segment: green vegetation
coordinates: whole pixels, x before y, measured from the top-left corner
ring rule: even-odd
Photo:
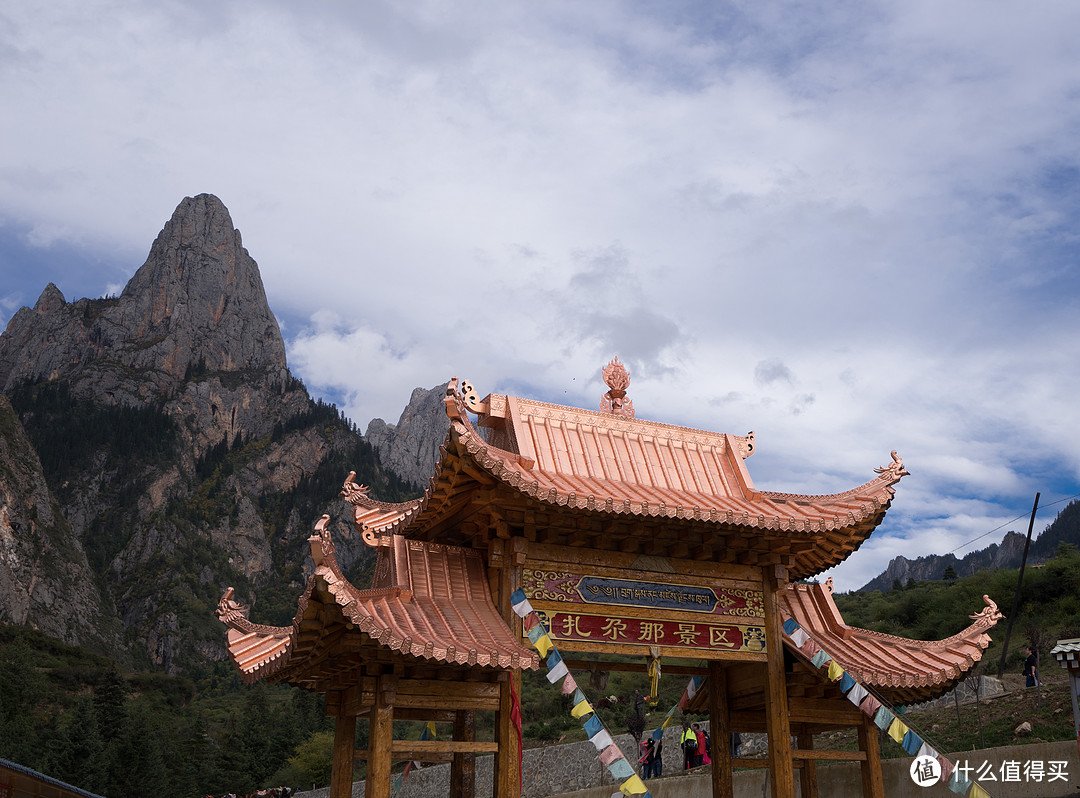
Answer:
[[[834,599],[847,624],[880,632],[923,640],[942,639],[958,632],[970,623],[969,617],[984,608],[983,595],[989,595],[1003,613],[1010,613],[1017,584],[1018,569],[998,569],[955,580],[915,583],[905,589],[882,592],[835,594]],[[1017,671],[1022,663],[1022,647],[1030,642],[1046,653],[1055,640],[1080,636],[1080,553],[1074,545],[1061,542],[1053,558],[1044,564],[1026,568],[1006,664],[1008,670]],[[983,666],[988,674],[996,675],[1007,619],[1000,622],[992,634],[993,641],[983,657]]]
[[[0,755],[89,789],[130,796],[169,794],[184,797],[286,784],[307,786],[328,784],[332,733],[318,696],[280,685],[243,686],[231,665],[219,662],[192,680],[155,673],[121,674],[109,660],[21,628],[0,627]],[[1080,636],[1080,551],[1063,543],[1050,563],[1027,571],[1008,669],[1018,683],[1022,647],[1033,640],[1041,647],[1045,684],[1040,702],[1037,690],[1021,690],[975,705],[912,711],[903,717],[943,750],[958,751],[976,747],[1072,739],[1071,709],[1066,686],[1047,652],[1057,638]],[[890,593],[837,594],[836,601],[849,624],[912,637],[939,638],[958,632],[983,605],[982,592],[1009,607],[1018,572],[1003,569],[949,582],[921,583]],[[569,701],[538,672],[523,674],[521,702],[525,746],[584,740],[582,725],[570,715]],[[649,687],[645,674],[610,671],[605,680],[592,684],[586,672],[578,672],[579,685],[612,733],[625,732],[635,689],[647,695]],[[669,675],[661,678],[659,700],[646,705],[646,730],[656,728],[681,695],[687,678]],[[820,747],[854,747],[853,733],[827,734]],[[395,736],[417,739],[422,733],[421,723],[395,723]],[[491,738],[493,713],[477,713],[479,738]],[[995,642],[979,667],[996,670]],[[1031,736],[1017,737],[1015,727],[1025,719],[1033,725]],[[367,745],[365,723],[358,727],[357,746]],[[885,756],[903,756],[900,747],[885,744]],[[449,735],[449,725],[439,724],[438,737]],[[617,696],[622,700],[609,705],[606,696]],[[1004,638],[1000,624],[994,638]]]
[[[191,470],[168,488],[171,497],[161,509],[148,509],[146,499],[150,484],[191,456],[180,450],[194,419],[172,419],[163,406],[138,408],[105,405],[75,396],[64,382],[46,382],[20,385],[11,394],[12,405],[41,458],[47,482],[58,497],[87,489],[82,543],[102,591],[123,607],[146,606],[175,613],[185,640],[168,666],[199,675],[205,666],[190,644],[192,637],[217,643],[221,632],[213,612],[225,584],[234,586],[241,596],[258,596],[258,617],[263,623],[289,624],[296,610],[296,597],[302,588],[306,541],[312,525],[336,494],[350,469],[380,500],[399,501],[414,497],[418,490],[382,470],[375,454],[333,404],[309,400],[307,409],[275,424],[269,434],[259,438],[225,437],[198,455]],[[257,469],[273,447],[296,435],[319,436],[325,453],[318,463],[298,464],[304,470],[296,485],[286,490],[248,493],[237,484],[258,485],[262,476],[241,473],[245,468]],[[269,544],[272,564],[249,580],[218,541],[229,537],[242,519],[248,528],[256,517]],[[137,580],[114,568],[115,559],[136,540],[143,541]],[[370,577],[374,555],[366,551],[347,574],[361,582]],[[223,378],[200,362],[190,369],[190,379]],[[255,379],[259,376],[242,373],[229,379]],[[302,387],[297,381],[281,389]]]
[[[197,682],[161,674],[121,674],[109,660],[50,639],[33,630],[0,626],[0,756],[94,792],[131,797],[168,795],[181,796],[250,792],[260,786],[327,784],[328,779],[310,777],[311,773],[286,762],[300,747],[325,738],[332,725],[324,715],[320,696],[283,686],[244,687],[230,665],[221,664],[215,672]]]
[[[41,461],[42,468],[51,487],[61,485],[87,467],[95,454],[106,453],[106,462],[95,464],[95,470],[117,470],[117,482],[130,482],[148,463],[160,463],[173,454],[177,433],[174,422],[158,408],[137,408],[114,405],[103,405],[74,396],[65,382],[22,384],[11,391],[10,398],[13,407],[20,416]],[[118,502],[134,497],[116,496]]]

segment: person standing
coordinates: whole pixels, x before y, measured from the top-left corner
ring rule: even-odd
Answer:
[[[680,739],[680,743],[684,756],[684,769],[689,769],[693,767],[697,751],[697,738],[689,723],[684,723],[684,729]]]
[[[1026,678],[1026,687],[1035,687],[1038,683],[1038,668],[1037,657],[1030,645],[1025,648],[1026,656],[1023,674]]]
[[[693,766],[698,767],[702,765],[704,761],[704,756],[706,748],[705,735],[698,723],[694,723],[692,727],[697,743]]]
[[[644,752],[639,761],[642,766],[641,770],[643,779],[647,779],[652,778],[655,755],[653,740],[649,739],[641,743],[642,748]]]

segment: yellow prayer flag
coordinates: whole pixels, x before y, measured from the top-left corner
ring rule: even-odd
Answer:
[[[649,791],[639,776],[635,774],[620,785],[619,790],[625,795],[642,795]]]
[[[834,660],[829,662],[828,671],[828,678],[832,681],[837,681],[841,679],[844,673],[843,668]]]
[[[909,729],[899,718],[894,718],[888,729],[889,736],[897,743],[902,743],[905,735]]]
[[[580,718],[594,711],[590,704],[587,700],[583,700],[573,707],[571,711],[572,716],[576,718]]]
[[[539,652],[542,658],[546,658],[549,651],[554,647],[548,635],[545,634],[538,638],[534,645]]]
[[[660,727],[662,729],[666,728],[672,721],[674,716],[668,714],[663,721]]]
[[[971,790],[968,794],[968,798],[990,798],[989,793],[981,787],[978,783],[972,782]]]

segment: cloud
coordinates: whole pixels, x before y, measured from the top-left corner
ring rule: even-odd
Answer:
[[[754,375],[756,382],[763,386],[767,386],[777,382],[783,382],[789,385],[793,385],[795,381],[790,370],[781,360],[773,358],[768,360],[760,361],[755,368]]]
[[[632,372],[630,394],[640,417],[759,436],[750,468],[756,483],[769,489],[835,492],[861,482],[897,448],[911,469],[886,523],[852,559],[880,571],[893,537],[930,546],[950,508],[983,501],[987,518],[1006,515],[1044,484],[1064,494],[1080,491],[1080,457],[1069,434],[1080,426],[1077,326],[1080,69],[1072,39],[1080,9],[1067,4],[995,9],[920,1],[811,9],[799,4],[550,4],[298,5],[279,1],[225,8],[202,2],[139,6],[71,1],[5,9],[0,32],[6,146],[0,153],[0,229],[21,235],[18,265],[4,268],[5,294],[29,303],[51,279],[70,297],[95,296],[133,273],[180,198],[207,190],[223,198],[261,270],[271,305],[286,329],[290,364],[312,390],[337,397],[362,427],[373,416],[395,419],[413,388],[467,375],[481,391],[506,390],[592,408],[603,391],[598,369],[617,353]]]

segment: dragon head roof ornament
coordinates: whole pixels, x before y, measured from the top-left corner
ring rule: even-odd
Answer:
[[[610,390],[601,396],[600,411],[634,419],[635,413],[632,400],[626,398],[626,390],[630,382],[629,374],[617,356],[602,369],[603,378]]]
[[[894,482],[898,481],[904,476],[911,475],[904,466],[903,460],[898,455],[896,449],[891,452],[892,462],[885,466],[875,468],[874,471],[880,475]]]

